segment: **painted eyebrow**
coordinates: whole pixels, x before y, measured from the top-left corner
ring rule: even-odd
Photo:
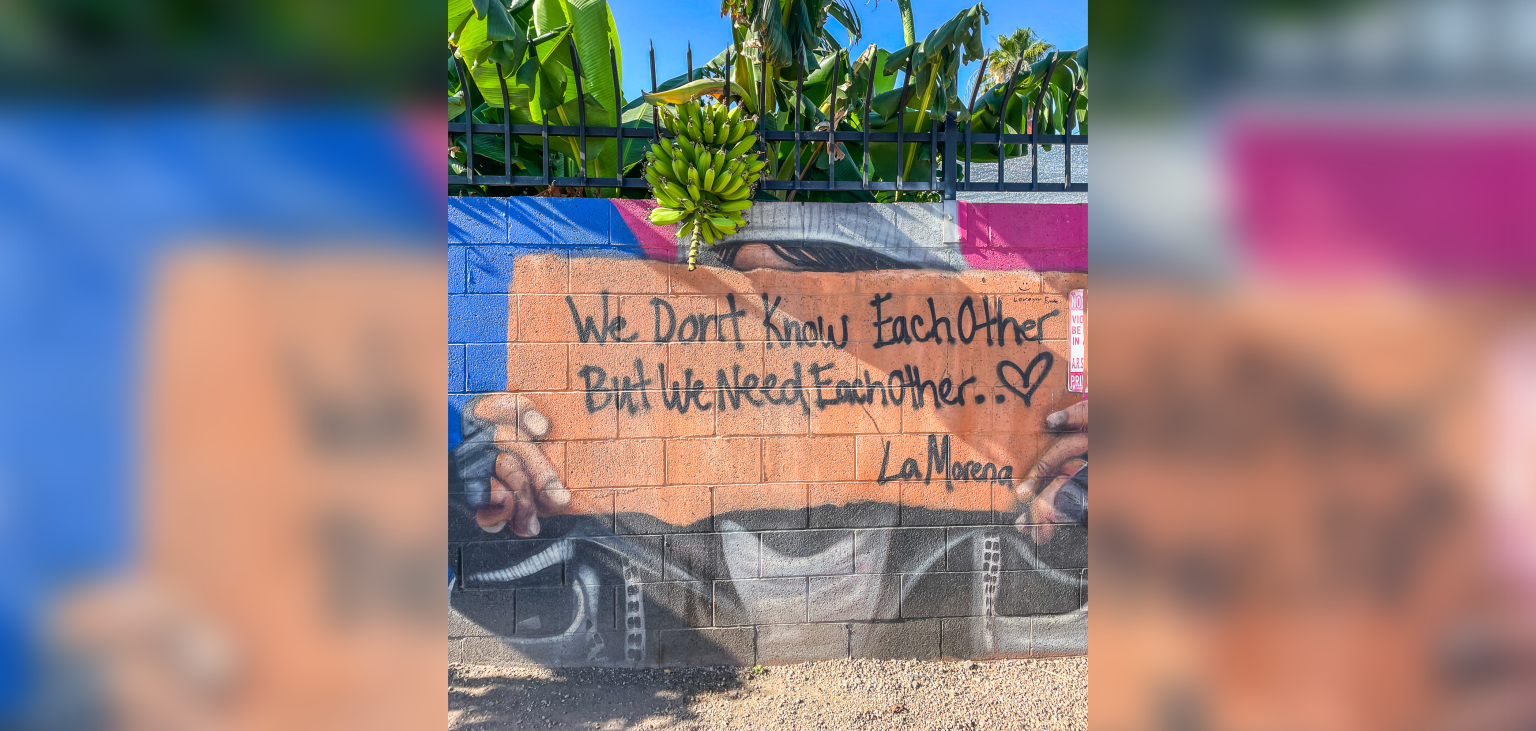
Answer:
[[[803,271],[818,272],[848,272],[885,269],[905,269],[936,268],[903,261],[882,253],[837,242],[824,241],[804,244],[786,244],[774,242],[732,242],[724,245],[718,254],[722,261],[728,265],[734,267],[736,258],[743,246],[756,244],[769,247],[778,256]]]

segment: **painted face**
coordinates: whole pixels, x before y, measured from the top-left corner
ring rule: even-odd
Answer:
[[[1051,492],[1057,525],[1045,534],[1017,528],[1035,514],[1020,489],[1054,439],[1045,418],[1081,399],[1067,390],[1068,289],[1036,271],[966,271],[958,246],[943,244],[942,232],[870,206],[848,206],[846,217],[818,207],[816,216],[755,218],[751,233],[709,248],[698,270],[667,261],[526,254],[513,263],[506,328],[505,390],[477,395],[461,409],[463,442],[455,448],[456,528],[463,586],[477,589],[580,582],[587,621],[605,605],[592,593],[619,582],[738,582],[711,595],[714,607],[750,624],[792,621],[768,577],[819,577],[806,600],[828,619],[894,619],[897,607],[934,586],[923,582],[854,580],[859,574],[929,576],[973,582],[977,613],[1060,614],[1077,611],[1086,556],[1085,485]],[[650,609],[691,623],[692,599]],[[548,622],[562,634],[579,620],[575,608]],[[626,624],[650,607],[619,599]]]

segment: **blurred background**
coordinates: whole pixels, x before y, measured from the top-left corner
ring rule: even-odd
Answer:
[[[1155,2],[1096,0],[1089,8],[1102,78],[1092,215],[1094,409],[1100,422],[1099,521],[1090,534],[1100,602],[1091,630],[1094,726],[1110,729],[1530,729],[1536,701],[1536,266],[1536,3],[1531,0]],[[445,317],[440,45],[425,32],[428,8],[393,2],[201,3],[78,0],[0,4],[0,466],[0,728],[416,727],[442,722],[441,503]]]
[[[1099,520],[1089,539],[1099,601],[1091,627],[1092,724],[1107,729],[1518,729],[1536,725],[1536,301],[1531,285],[1536,276],[1536,4],[1525,0],[1154,2],[1095,0],[1089,11],[1102,79],[1091,212],[1093,412],[1100,425]]]
[[[442,722],[442,492],[446,326],[440,44],[423,33],[429,8],[402,2],[21,1],[0,6],[0,350],[0,728],[416,728]]]

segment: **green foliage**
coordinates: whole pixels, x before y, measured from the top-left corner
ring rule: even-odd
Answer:
[[[987,54],[988,70],[988,79],[994,83],[1004,83],[1010,72],[1021,58],[1026,63],[1033,63],[1055,48],[1037,37],[1031,28],[1016,29],[1011,35],[998,35],[997,40],[997,48]]]
[[[855,58],[840,43],[829,19],[856,40],[862,29],[850,0],[723,0],[721,10],[733,25],[733,42],[701,67],[659,83],[657,91],[627,103],[612,82],[608,46],[618,49],[618,37],[605,0],[457,0],[449,0],[450,47],[474,79],[474,107],[466,114],[478,122],[541,122],[574,126],[584,110],[588,124],[610,126],[617,110],[627,133],[623,150],[610,138],[588,139],[588,176],[640,175],[651,170],[653,119],[658,111],[695,107],[712,110],[721,104],[698,105],[696,100],[721,96],[728,67],[730,110],[755,121],[757,130],[862,131],[895,132],[899,122],[909,137],[899,156],[893,143],[872,143],[868,151],[857,141],[804,140],[766,145],[761,175],[775,180],[857,180],[927,180],[935,160],[926,134],[952,112],[961,126],[983,137],[996,133],[1087,134],[1089,102],[1087,48],[1059,51],[1026,28],[997,37],[997,48],[988,53],[983,42],[988,13],[980,2],[963,10],[917,41],[914,31],[904,47],[890,51],[870,44]],[[515,138],[510,160],[495,136],[475,136],[476,169],[539,171],[543,163],[538,137]],[[749,195],[758,199],[870,201],[928,199],[926,194],[856,191],[760,191],[753,181]],[[579,154],[575,139],[551,137],[551,169],[575,176]],[[449,118],[466,116],[465,94],[451,65],[449,77]],[[986,57],[988,72],[975,89],[961,88],[960,67]],[[978,142],[971,149],[972,162],[995,162],[1000,154],[995,145]],[[583,98],[577,99],[571,53],[573,46],[582,72]],[[461,173],[469,159],[460,138],[451,168]],[[689,233],[707,241],[724,228],[695,225]],[[911,4],[898,1],[905,22],[911,20]],[[796,97],[796,78],[803,76],[803,97]]]
[[[500,0],[448,0],[450,64],[449,75],[449,119],[464,114],[465,92],[456,67],[462,62],[473,81],[473,95],[484,102],[469,115],[476,122],[501,121],[501,114],[510,114],[513,123],[541,123],[548,117],[551,124],[577,125],[584,114],[588,125],[613,124],[615,112],[624,105],[621,76],[615,85],[615,70],[622,67],[617,30],[606,0],[513,0],[509,5]],[[613,178],[624,165],[612,138],[590,139],[586,153],[586,175]],[[551,147],[565,157],[578,159],[582,156],[576,139],[551,138]],[[578,100],[577,69],[579,65],[582,97]]]

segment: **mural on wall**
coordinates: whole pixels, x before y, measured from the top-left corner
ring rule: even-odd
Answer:
[[[566,664],[705,664],[847,657],[985,657],[1086,651],[1087,402],[1067,388],[1069,294],[1086,286],[1085,212],[1081,206],[976,205],[759,204],[748,229],[701,255],[701,268],[688,272],[671,232],[645,221],[645,201],[509,201],[450,213],[464,246],[451,249],[463,286],[451,297],[452,420],[450,538],[455,577],[450,628],[463,658]],[[582,237],[607,212],[607,242]]]

